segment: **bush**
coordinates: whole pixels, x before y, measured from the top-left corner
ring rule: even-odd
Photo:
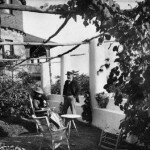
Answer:
[[[103,92],[101,93],[96,94],[95,98],[96,98],[98,105],[100,108],[106,108],[109,101],[109,98],[106,93]]]
[[[0,117],[15,116],[21,116],[26,117],[30,116],[31,112],[29,97],[30,85],[31,84],[33,83],[33,80],[31,80],[31,76],[27,73],[25,72],[21,72],[23,73],[19,73],[17,77],[17,80],[14,81],[10,78],[3,80],[5,79],[0,79],[0,113]],[[30,77],[30,81],[29,79]]]
[[[55,83],[53,85],[52,83],[51,89],[51,93],[54,94],[60,94],[61,90],[60,76],[56,76],[55,78],[57,79]]]
[[[82,105],[83,110],[82,115],[82,119],[89,123],[90,125],[92,122],[92,115],[91,102],[90,94],[89,93],[85,93],[84,97],[85,97],[84,105]]]

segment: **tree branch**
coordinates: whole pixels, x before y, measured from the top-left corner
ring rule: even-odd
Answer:
[[[58,58],[62,56],[71,52],[80,46],[80,45],[85,44],[94,39],[97,38],[103,34],[98,34],[98,35],[91,37],[93,38],[87,39],[79,43],[73,43],[77,45],[76,46],[64,53],[58,55],[54,57],[49,58],[48,61],[52,60],[53,59]],[[17,64],[13,66],[13,68],[19,65],[27,60],[28,60],[31,58],[30,57],[26,58],[25,60],[23,60]],[[67,45],[59,45],[62,46],[67,46],[70,44],[65,44]],[[40,46],[44,46],[44,42],[43,44]],[[36,51],[37,51],[39,47],[35,50]],[[73,45],[72,43],[71,45]]]
[[[63,11],[49,10],[50,9],[44,10],[40,8],[29,6],[25,5],[21,5],[9,4],[0,4],[0,9],[7,9],[21,11],[26,11],[31,12],[42,13],[53,14],[58,15],[67,14],[71,13],[69,14],[76,13],[77,15],[77,12],[73,11],[69,10],[71,11],[67,11],[65,10]]]
[[[63,23],[54,34],[50,36],[47,40],[43,41],[43,43],[47,43],[47,42],[51,40],[49,39],[51,39],[57,35],[65,26],[71,17],[69,14],[68,17],[66,17],[65,21]]]
[[[74,47],[67,51],[63,53],[53,57],[50,58],[46,61],[49,61],[53,59],[62,57],[62,56],[67,54],[73,51],[81,45],[81,44],[75,46]]]

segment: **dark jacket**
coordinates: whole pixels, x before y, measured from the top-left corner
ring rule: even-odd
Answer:
[[[73,80],[69,83],[69,82],[70,81],[66,80],[64,85],[63,94],[65,96],[66,96],[72,95],[76,98],[76,102],[79,102],[79,96],[78,98],[79,92],[79,87],[77,81]],[[69,91],[69,95],[68,95],[68,91]]]

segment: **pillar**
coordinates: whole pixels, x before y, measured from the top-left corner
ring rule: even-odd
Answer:
[[[60,73],[61,79],[61,95],[63,95],[63,89],[65,81],[67,78],[66,73],[68,72],[66,71],[71,71],[71,59],[69,54],[62,56],[61,59],[61,65],[60,69],[61,75]]]
[[[96,75],[97,77],[96,72],[96,42],[95,40],[91,40],[89,44],[89,78],[90,82],[89,80],[90,85],[90,89],[91,101],[92,108],[96,107],[97,105],[95,98],[97,82],[96,81]]]
[[[48,61],[49,63],[49,67],[50,79],[50,84],[52,84],[52,77],[51,64],[51,60],[47,59],[50,61]],[[51,57],[50,49],[46,49],[46,57],[50,57],[49,58]]]
[[[95,95],[98,93],[105,92],[107,91],[103,88],[106,83],[107,83],[108,69],[107,70],[104,66],[102,72],[98,72],[101,67],[102,66],[106,63],[105,61],[106,57],[105,55],[106,47],[105,49],[104,45],[97,46],[97,43],[98,41],[94,39],[95,40],[90,41],[89,46],[89,68],[90,84],[90,90],[92,102],[92,106],[93,108],[97,107],[97,101],[95,99]]]
[[[49,62],[44,62],[46,63],[41,63],[41,86],[44,92],[47,96],[51,94],[51,90],[50,77],[49,66]]]
[[[0,42],[2,42],[1,35],[1,16],[0,19]]]

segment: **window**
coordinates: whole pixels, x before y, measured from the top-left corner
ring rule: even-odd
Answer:
[[[4,13],[11,14],[12,14],[12,10],[8,9],[4,9]],[[5,3],[8,4],[12,4],[12,0],[5,0]]]
[[[14,49],[13,45],[6,45],[2,46],[2,52],[1,50],[0,54],[2,54],[2,58],[8,58],[10,56],[14,55]],[[4,41],[9,42],[14,42],[11,40],[5,39],[7,40]]]

